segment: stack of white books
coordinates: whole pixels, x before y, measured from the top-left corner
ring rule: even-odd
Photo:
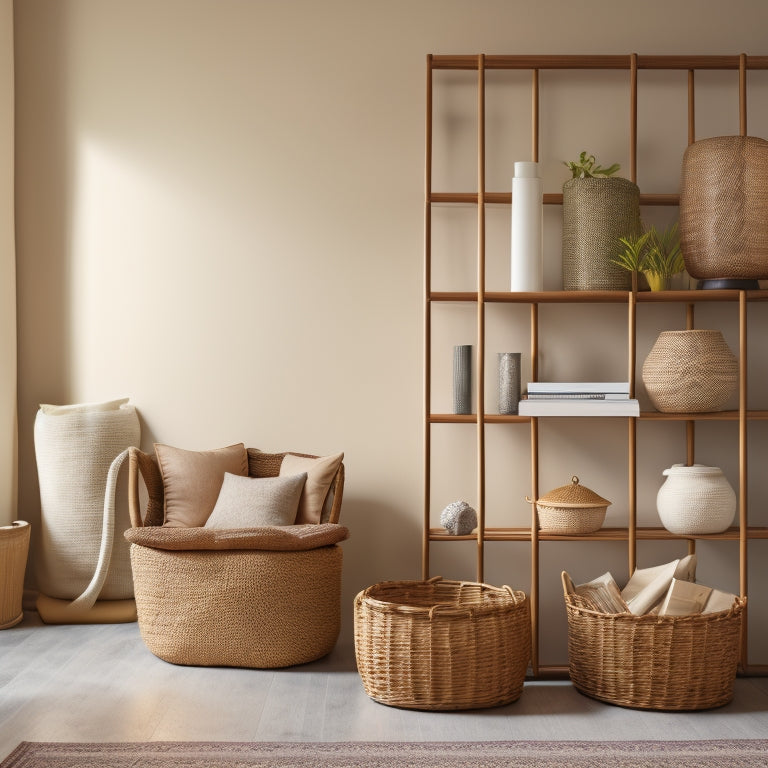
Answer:
[[[518,413],[525,416],[615,416],[638,417],[640,413],[638,400],[629,397],[630,389],[629,382],[530,382],[527,386],[527,396],[520,401]]]

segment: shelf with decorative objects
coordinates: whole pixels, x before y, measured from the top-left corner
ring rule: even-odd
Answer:
[[[768,528],[750,523],[748,512],[747,470],[748,464],[747,424],[768,420],[768,410],[747,408],[747,346],[748,306],[768,301],[768,292],[754,285],[696,290],[637,291],[596,289],[495,291],[486,289],[486,206],[512,205],[512,193],[486,190],[485,75],[490,69],[530,70],[532,77],[532,161],[538,161],[539,111],[539,71],[551,69],[628,70],[630,97],[630,170],[633,183],[637,175],[637,77],[639,69],[680,70],[688,73],[689,145],[695,141],[694,110],[694,75],[697,70],[731,70],[739,72],[739,119],[742,136],[746,134],[746,71],[768,69],[768,56],[628,56],[427,56],[427,126],[425,192],[425,279],[424,508],[422,550],[422,577],[430,578],[430,544],[477,541],[477,581],[483,581],[485,542],[523,542],[531,546],[532,676],[541,677],[564,674],[566,667],[542,664],[539,657],[539,608],[540,544],[546,542],[626,542],[629,573],[635,571],[638,541],[684,541],[692,554],[698,541],[738,542],[739,593],[748,595],[747,542],[768,539]],[[535,417],[487,412],[484,365],[478,365],[475,374],[477,401],[475,413],[433,413],[431,388],[432,312],[437,305],[458,304],[477,308],[477,355],[480,362],[486,357],[486,308],[495,304],[529,305],[531,381],[538,381],[539,345],[539,306],[554,304],[624,305],[626,309],[628,373],[632,398],[639,375],[637,353],[637,318],[639,306],[673,304],[685,309],[684,331],[695,330],[696,306],[717,303],[736,306],[738,329],[737,372],[738,408],[705,412],[642,410],[637,417],[589,416],[624,421],[628,434],[627,504],[622,513],[626,527],[605,527],[591,533],[567,534],[541,530],[533,503],[530,527],[493,527],[486,524],[486,424],[528,425],[531,437],[531,499],[539,498],[539,420],[582,417]],[[735,523],[718,533],[676,534],[665,528],[639,525],[637,513],[637,423],[682,422],[685,426],[686,465],[695,464],[695,431],[697,422],[731,422],[738,426],[738,476]],[[477,146],[478,192],[432,191],[433,76],[435,71],[474,70],[477,74]],[[432,426],[444,424],[476,426],[477,464],[477,528],[471,534],[455,535],[432,525]],[[452,204],[477,207],[477,290],[434,290],[432,284],[432,206]],[[768,674],[768,665],[750,664],[746,612],[741,638],[739,671],[746,674]],[[680,206],[681,193],[639,193],[640,206]],[[543,206],[563,206],[563,193],[543,192]]]

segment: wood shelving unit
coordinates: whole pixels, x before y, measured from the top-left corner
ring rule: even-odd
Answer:
[[[698,540],[738,541],[740,594],[748,595],[747,542],[768,539],[768,528],[749,525],[747,483],[748,469],[747,426],[750,421],[768,420],[768,410],[747,410],[747,318],[749,304],[768,301],[768,290],[669,291],[656,293],[613,291],[547,291],[536,294],[486,291],[486,205],[511,204],[511,193],[486,191],[485,179],[486,153],[485,126],[485,71],[495,69],[531,70],[532,122],[531,160],[539,160],[539,71],[550,69],[586,69],[627,70],[630,105],[630,180],[637,181],[637,79],[640,69],[685,70],[688,74],[688,142],[695,141],[695,74],[696,70],[738,70],[740,134],[747,135],[747,70],[768,70],[768,56],[597,56],[427,56],[424,300],[424,508],[422,554],[422,578],[430,578],[430,546],[435,543],[473,540],[477,542],[477,581],[483,581],[485,542],[498,541],[531,543],[532,673],[535,678],[567,673],[562,667],[547,667],[539,663],[539,548],[542,541],[627,542],[628,572],[635,570],[637,541],[684,540],[692,553]],[[626,528],[604,528],[593,534],[577,536],[557,536],[538,531],[534,504],[529,528],[486,528],[485,513],[486,474],[485,431],[486,424],[527,425],[530,432],[531,456],[531,498],[539,497],[539,420],[545,418],[499,415],[486,412],[484,397],[484,364],[477,365],[474,384],[477,395],[477,414],[459,415],[432,412],[431,393],[432,307],[443,302],[475,305],[477,312],[477,360],[485,360],[485,305],[510,302],[530,306],[531,380],[537,380],[539,352],[539,306],[549,304],[618,304],[626,306],[628,335],[628,375],[633,397],[636,378],[636,323],[639,306],[655,303],[674,303],[685,307],[685,328],[695,328],[695,306],[705,302],[720,302],[732,305],[738,314],[739,336],[739,405],[737,410],[700,414],[642,412],[639,418],[609,417],[626,423],[628,450],[628,523]],[[678,536],[662,528],[637,526],[637,422],[677,421],[685,423],[687,464],[694,463],[696,422],[713,421],[733,422],[738,430],[739,474],[737,524],[721,534],[702,536]],[[449,192],[432,190],[433,72],[446,69],[473,70],[477,72],[477,192]],[[472,424],[476,425],[478,526],[476,534],[450,537],[443,529],[431,527],[431,427],[435,424]],[[477,291],[432,291],[432,207],[436,204],[471,204],[477,207]],[[739,671],[746,674],[768,674],[768,665],[749,664],[746,610]],[[640,205],[677,206],[679,199],[677,193],[641,193]],[[544,193],[544,205],[561,205],[562,194]]]

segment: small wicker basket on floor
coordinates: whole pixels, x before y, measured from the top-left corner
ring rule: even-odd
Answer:
[[[473,582],[448,581],[437,577],[428,581],[396,581],[377,584],[359,593],[355,599],[355,648],[358,668],[366,693],[380,703],[404,708],[430,710],[451,710],[489,707],[507,704],[518,699],[522,692],[531,649],[530,603],[524,592]]]
[[[30,524],[26,521],[15,521],[9,526],[0,526],[0,630],[12,627],[19,623],[23,618],[23,594],[25,571],[27,563],[30,538]]]
[[[716,613],[679,616],[634,615],[629,613],[607,614],[591,609],[588,602],[570,591],[572,586],[568,574],[563,572],[563,582],[568,622],[568,647],[570,676],[575,687],[584,694],[609,703],[632,708],[659,710],[703,710],[725,705],[733,698],[733,687],[737,669],[742,615],[747,598],[737,598],[732,608]]]

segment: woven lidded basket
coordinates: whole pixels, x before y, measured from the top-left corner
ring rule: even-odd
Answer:
[[[590,609],[589,602],[571,592],[570,578],[563,572],[563,582],[568,623],[568,648],[570,677],[575,687],[584,694],[609,703],[632,708],[662,710],[697,710],[714,708],[728,703],[733,697],[733,687],[737,669],[742,617],[747,598],[737,598],[732,607],[723,612],[682,616],[634,615],[630,613],[606,614]]]
[[[529,600],[523,592],[474,582],[449,581],[437,577],[427,581],[396,581],[379,583],[360,592],[354,602],[355,648],[358,669],[366,694],[380,703],[404,708],[428,710],[451,710],[491,707],[513,702],[521,696],[531,652],[531,630]]]
[[[761,138],[745,136],[719,136],[694,142],[686,150],[683,157],[680,196],[680,223],[681,245],[687,271],[691,276],[701,279],[753,279],[768,278],[768,141]]]
[[[563,208],[562,265],[564,290],[630,290],[632,273],[612,263],[620,248],[619,238],[639,234],[641,230],[639,199],[639,187],[628,179],[617,177],[604,178],[577,178],[566,181],[563,186]]]
[[[654,407],[661,412],[712,412],[721,410],[736,390],[738,383],[738,360],[728,346],[721,332],[716,330],[661,331],[642,367],[642,379]]]
[[[579,484],[578,476],[573,476],[571,484],[559,487],[539,498],[536,502],[540,530],[560,534],[587,534],[599,530],[604,521],[607,509],[611,502],[601,497],[590,489]]]

